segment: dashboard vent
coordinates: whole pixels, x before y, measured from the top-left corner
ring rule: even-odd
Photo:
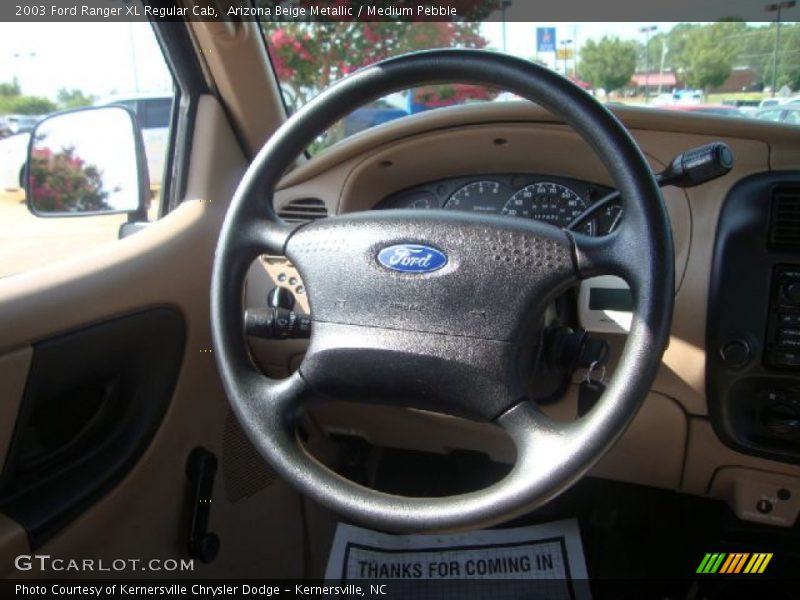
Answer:
[[[784,249],[800,249],[800,186],[787,187],[777,187],[773,192],[769,240],[771,246]]]
[[[322,200],[315,198],[304,198],[291,201],[278,212],[279,216],[286,221],[292,223],[306,223],[315,220],[324,218],[328,216],[327,208]]]

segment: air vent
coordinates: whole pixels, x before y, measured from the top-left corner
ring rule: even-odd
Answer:
[[[776,187],[773,192],[770,231],[770,245],[777,248],[786,249],[800,249],[800,187]]]
[[[304,223],[327,217],[328,213],[326,206],[322,200],[315,198],[304,198],[291,201],[278,212],[279,217],[291,223]]]

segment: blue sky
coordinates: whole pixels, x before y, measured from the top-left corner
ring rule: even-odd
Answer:
[[[16,75],[19,79],[24,93],[42,95],[53,98],[60,87],[77,88],[99,97],[115,93],[163,91],[169,88],[170,78],[159,49],[149,25],[144,23],[4,23],[0,24],[0,81],[9,81]],[[555,26],[558,40],[570,39],[577,40],[578,47],[591,38],[597,39],[607,34],[644,41],[644,35],[638,31],[642,25],[656,25],[659,31],[668,32],[674,23],[506,23],[507,49],[509,53],[526,58],[535,56],[536,27]],[[502,49],[502,23],[492,22],[482,24],[482,32],[494,49]],[[550,53],[539,56],[552,66],[554,55]]]
[[[10,81],[14,76],[18,78],[24,93],[54,97],[60,87],[81,89],[93,95],[104,96],[113,92],[126,93],[133,91],[138,86],[140,91],[161,91],[169,88],[169,75],[150,26],[145,23],[82,23],[70,24],[48,23],[4,23],[0,24],[0,81]]]

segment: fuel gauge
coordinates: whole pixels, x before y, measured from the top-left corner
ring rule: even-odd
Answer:
[[[408,205],[408,208],[413,209],[436,209],[440,207],[438,199],[432,194],[428,192],[422,192],[415,194]]]
[[[623,210],[622,206],[612,204],[601,211],[601,212],[598,216],[598,235],[606,235],[612,232],[619,224],[623,216]]]
[[[418,190],[405,193],[401,193],[383,201],[375,208],[384,209],[437,209],[441,207],[440,201],[433,193],[422,190]]]

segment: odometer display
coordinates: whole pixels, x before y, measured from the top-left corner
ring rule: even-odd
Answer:
[[[565,228],[587,208],[586,202],[573,190],[563,185],[551,182],[539,182],[525,186],[514,193],[502,209],[502,214],[506,215],[533,219],[551,224],[560,228]],[[590,221],[581,227],[581,232],[592,236],[594,230],[594,223]]]

